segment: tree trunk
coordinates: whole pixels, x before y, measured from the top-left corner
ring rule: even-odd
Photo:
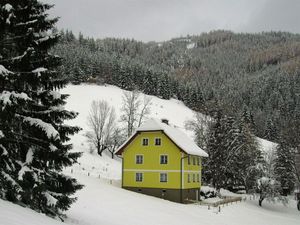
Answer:
[[[259,206],[262,207],[262,203],[264,199],[264,197],[260,196],[259,201]]]
[[[100,143],[97,143],[97,151],[100,156],[102,156],[101,146]]]

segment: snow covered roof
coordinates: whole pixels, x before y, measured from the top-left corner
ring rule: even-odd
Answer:
[[[117,151],[117,155],[118,153],[120,154],[122,150],[133,138],[138,132],[147,131],[163,131],[180,149],[188,154],[193,155],[208,157],[208,154],[198,146],[197,146],[193,140],[192,140],[184,133],[177,128],[171,125],[164,123],[159,120],[155,119],[150,119],[147,121],[139,127],[133,135],[122,145],[121,145]]]

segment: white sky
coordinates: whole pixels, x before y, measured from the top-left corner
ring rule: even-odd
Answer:
[[[97,38],[112,37],[132,38],[144,41],[161,41],[189,34],[198,34],[209,31],[219,29],[231,30],[237,32],[257,32],[274,30],[289,31],[289,32],[300,33],[300,0],[42,0],[42,1],[55,4],[55,8],[50,11],[50,16],[59,16],[58,28],[70,29],[75,33],[81,31],[84,35]]]

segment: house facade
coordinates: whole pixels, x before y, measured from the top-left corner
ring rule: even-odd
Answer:
[[[207,157],[207,154],[201,149],[189,138],[182,132],[178,129],[168,124],[168,122],[151,119],[141,126],[118,150],[116,154],[122,156],[122,188],[162,198],[181,203],[199,199],[201,183],[201,169],[202,171],[201,161],[202,157]]]

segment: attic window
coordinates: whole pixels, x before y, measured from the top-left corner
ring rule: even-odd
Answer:
[[[148,146],[149,142],[149,139],[147,138],[143,138],[142,143],[143,146]]]
[[[161,144],[161,138],[155,138],[155,144],[156,146],[160,146]]]

